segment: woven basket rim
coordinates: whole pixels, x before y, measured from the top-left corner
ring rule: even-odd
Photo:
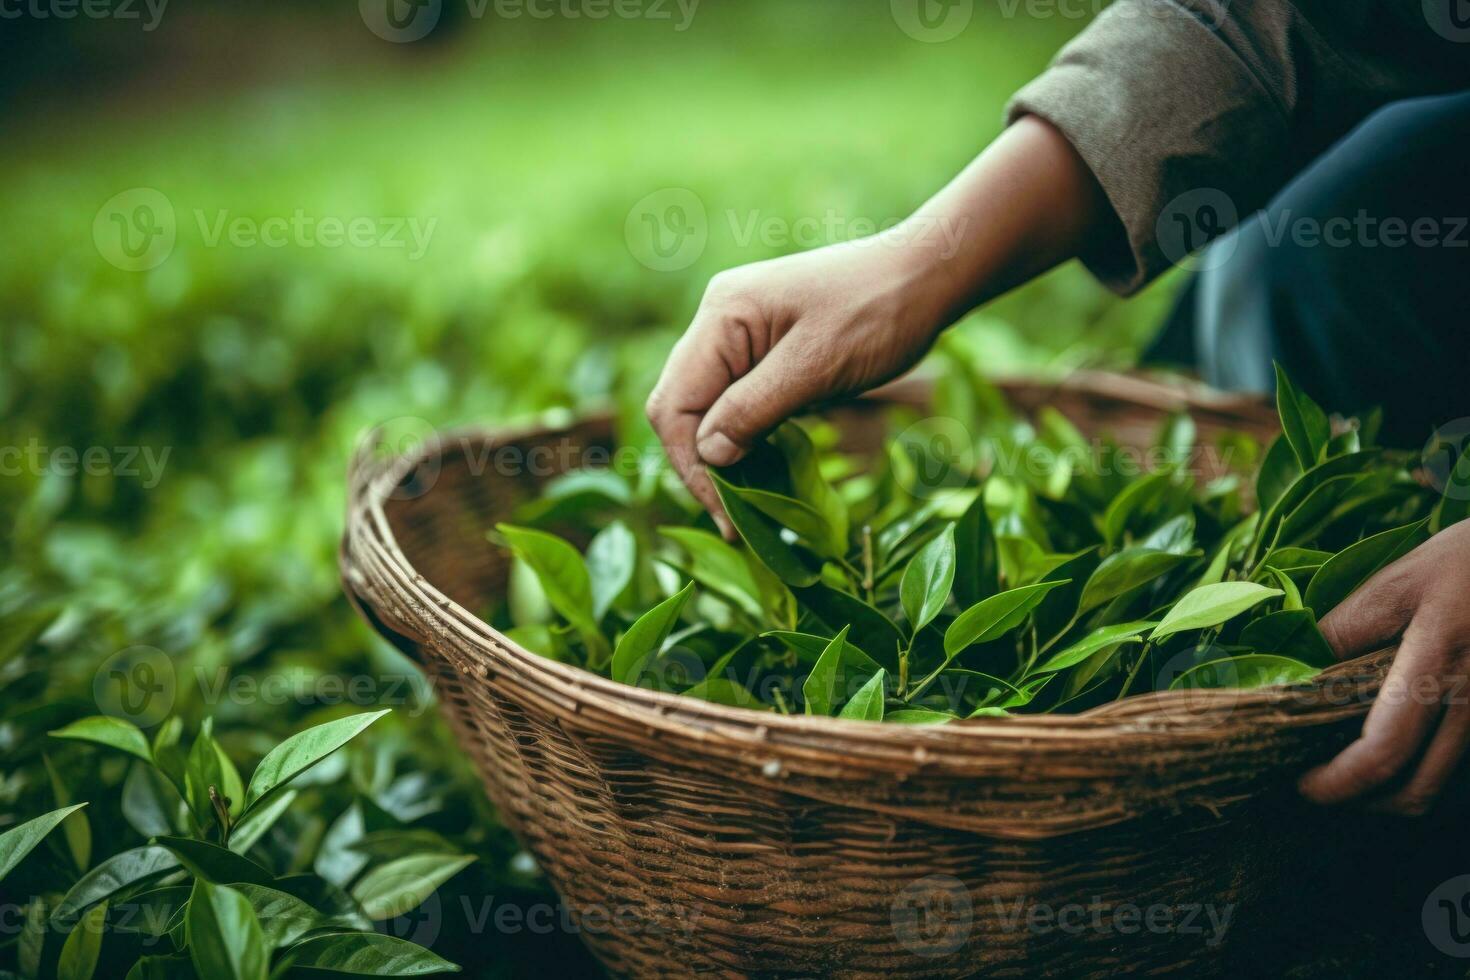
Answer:
[[[621,714],[649,730],[699,739],[715,737],[754,742],[795,753],[859,755],[865,763],[907,769],[916,764],[965,769],[990,752],[1047,754],[1051,744],[1075,753],[1079,741],[1107,743],[1115,760],[1134,754],[1118,750],[1133,742],[1141,749],[1166,739],[1176,747],[1220,752],[1226,743],[1221,734],[1329,725],[1365,713],[1392,656],[1385,651],[1337,664],[1307,682],[1249,690],[1171,691],[1142,694],[1069,715],[1014,715],[1002,718],[963,719],[936,725],[900,725],[758,711],[630,686],[530,652],[443,593],[414,568],[397,543],[383,507],[396,486],[419,464],[476,446],[482,449],[514,444],[518,439],[566,437],[598,416],[582,416],[565,424],[530,423],[506,427],[465,426],[436,434],[410,452],[386,460],[360,450],[350,464],[347,524],[340,556],[344,586],[358,608],[366,578],[377,577],[407,602],[416,626],[451,641],[466,657],[466,664],[483,677],[506,670],[545,690],[546,696],[573,706],[582,704]],[[1175,404],[1223,415],[1253,412],[1226,397],[1202,404],[1181,392]],[[1356,696],[1336,702],[1324,695],[1324,683],[1347,684]],[[1076,375],[1056,387],[1086,388],[1104,375]],[[1137,766],[1148,767],[1147,753],[1139,752]]]

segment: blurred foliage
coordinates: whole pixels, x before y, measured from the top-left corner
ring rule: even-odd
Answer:
[[[118,652],[143,644],[174,663],[173,709],[192,731],[213,715],[216,737],[238,762],[253,764],[285,733],[384,701],[385,681],[366,704],[321,696],[317,678],[416,678],[412,667],[359,623],[340,595],[335,565],[348,457],[370,426],[391,419],[405,432],[589,406],[646,390],[713,271],[813,243],[741,237],[750,215],[788,225],[803,216],[897,220],[957,171],[998,131],[1005,97],[1040,68],[1080,21],[1007,19],[992,10],[946,44],[918,44],[896,28],[885,3],[704,3],[685,33],[662,21],[459,19],[436,44],[389,45],[370,35],[352,9],[241,14],[218,5],[167,15],[119,84],[39,96],[7,121],[0,156],[9,183],[0,210],[0,444],[23,452],[0,478],[0,612],[16,656],[0,664],[1,830],[59,805],[40,757],[48,755],[90,817],[98,857],[141,842],[117,811],[125,768],[83,746],[51,744],[41,733],[98,711],[96,681]],[[545,888],[501,828],[418,681],[394,690],[397,710],[317,774],[281,826],[281,868],[355,803],[442,833],[482,860],[451,887],[506,902]],[[1052,370],[1128,359],[1166,297],[1160,292],[1122,308],[1073,266],[996,303],[960,327],[988,370]],[[207,229],[223,213],[256,221],[300,213],[313,217],[436,220],[427,252],[415,261],[404,248],[210,245]],[[633,203],[667,186],[693,190],[710,215],[709,246],[689,268],[663,273],[638,263],[624,236]],[[165,262],[143,273],[105,262],[92,235],[103,202],[135,186],[159,190],[175,210],[178,240]],[[555,952],[585,966],[565,935],[484,938],[449,914],[433,948],[479,975],[517,974]],[[279,705],[217,694],[216,678],[295,678],[310,692]],[[57,448],[102,448],[112,464],[72,475],[53,465]],[[60,859],[58,834],[36,853]],[[150,481],[145,453],[162,466]]]

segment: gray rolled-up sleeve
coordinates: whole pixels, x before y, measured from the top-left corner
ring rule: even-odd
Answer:
[[[1095,175],[1124,233],[1090,250],[1082,259],[1100,280],[1122,294],[1135,291],[1200,243],[1262,206],[1296,172],[1372,110],[1397,98],[1470,87],[1470,47],[1433,30],[1421,3],[1400,0],[1117,0],[1058,54],[1049,68],[1017,93],[1007,107],[1008,122],[1028,114],[1046,119],[1065,135]]]

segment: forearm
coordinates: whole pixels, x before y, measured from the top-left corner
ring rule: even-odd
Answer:
[[[1064,136],[1047,121],[1027,116],[1009,127],[967,167],[912,215],[899,230],[908,290],[937,331],[979,305],[1080,254],[1111,234],[1117,222],[1095,178]]]

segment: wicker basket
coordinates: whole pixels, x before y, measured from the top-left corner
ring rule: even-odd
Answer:
[[[1322,821],[1294,813],[1293,777],[1349,740],[1385,671],[1387,652],[1333,668],[1310,685],[1265,690],[1149,694],[1071,716],[996,719],[917,727],[771,715],[623,686],[524,651],[478,617],[505,588],[506,558],[482,536],[549,477],[610,443],[609,421],[595,418],[565,428],[445,434],[403,457],[355,461],[341,562],[346,591],[367,619],[429,672],[460,744],[473,758],[504,818],[548,875],[593,951],[612,973],[633,976],[1068,976],[1215,971],[1231,941],[1304,876],[1297,857],[1321,842]],[[1108,431],[1125,443],[1147,441],[1163,412],[1185,407],[1194,414],[1203,440],[1224,427],[1269,434],[1275,421],[1267,406],[1115,376],[1080,375],[1059,386],[1020,382],[1001,386],[1021,410],[1053,404],[1088,433]],[[875,439],[874,404],[861,402],[833,414],[854,445]]]

